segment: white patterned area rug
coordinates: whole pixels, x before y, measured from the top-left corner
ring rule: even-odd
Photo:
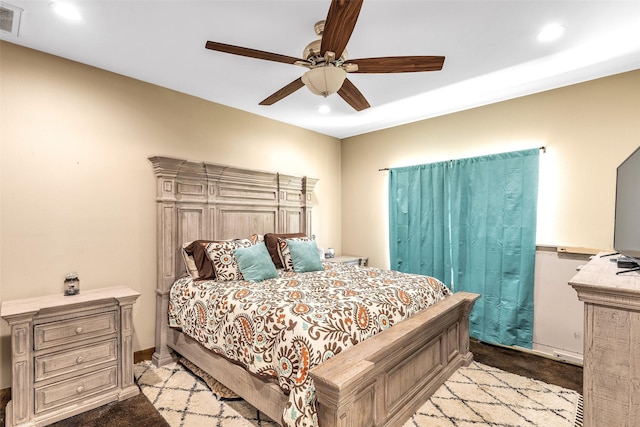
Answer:
[[[277,424],[243,400],[232,400],[218,399],[203,380],[177,362],[157,368],[149,361],[144,361],[134,365],[134,379],[142,391],[171,427],[211,426],[216,427],[275,427]]]
[[[526,427],[533,426],[556,427],[582,427],[582,396],[575,391],[517,375],[474,362],[470,366],[461,368],[448,379],[403,427],[423,426],[460,427],[486,425],[504,427]]]
[[[582,425],[581,416],[582,397],[577,392],[513,374],[474,362],[470,366],[461,368],[442,386],[433,395],[403,427],[466,427],[475,426],[520,427],[533,426],[556,427],[578,427]],[[278,425],[243,400],[225,400],[216,398],[204,382],[178,362],[156,369],[149,360],[134,365],[135,378],[142,391],[172,427],[187,427],[205,425],[224,427],[270,427]]]

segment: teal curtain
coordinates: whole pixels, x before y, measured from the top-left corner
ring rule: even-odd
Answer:
[[[531,348],[533,333],[533,297],[539,149],[528,150],[400,168],[390,169],[389,192],[390,244],[391,268],[401,271],[435,276],[447,283],[453,291],[467,291],[481,294],[470,316],[470,336],[487,342]]]
[[[444,163],[431,164],[394,169],[390,169],[390,195],[394,202],[389,214],[390,223],[394,225],[391,229],[390,255],[392,268],[399,271],[428,275],[440,278],[446,277],[445,262],[445,196]]]

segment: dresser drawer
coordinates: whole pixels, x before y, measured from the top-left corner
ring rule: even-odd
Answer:
[[[39,356],[35,358],[35,381],[39,381],[67,373],[72,372],[102,363],[117,360],[117,349],[116,338],[110,340],[101,342],[73,350]]]
[[[116,311],[102,313],[68,320],[45,323],[34,326],[34,349],[37,350],[48,348],[59,345],[71,343],[117,332]]]
[[[35,389],[35,412],[36,414],[61,406],[68,406],[75,402],[118,386],[117,381],[117,366],[114,366],[47,386]]]

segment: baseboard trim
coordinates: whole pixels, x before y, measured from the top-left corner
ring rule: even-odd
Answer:
[[[583,367],[582,355],[561,350],[550,353],[542,350],[538,348],[530,349],[518,346],[513,346],[484,342],[474,338],[471,338],[472,341],[479,343],[503,348],[530,354],[540,357],[542,357],[559,362]]]
[[[134,364],[137,363],[148,360],[152,360],[152,356],[155,350],[155,348],[154,347],[134,352]]]
[[[583,354],[575,352],[569,350],[561,349],[534,342],[533,347],[530,351],[548,358],[566,363],[573,364],[579,366],[584,366],[584,359]]]

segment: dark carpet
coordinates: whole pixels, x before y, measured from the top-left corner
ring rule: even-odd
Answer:
[[[572,365],[526,352],[488,344],[472,340],[471,347],[475,361],[523,376],[535,379],[576,391],[582,394],[583,371],[581,366]],[[145,396],[141,392],[139,395],[122,402],[115,402],[56,423],[50,425],[54,427],[163,427],[168,425]],[[5,425],[5,407],[9,396],[3,396],[0,411],[0,426]]]

